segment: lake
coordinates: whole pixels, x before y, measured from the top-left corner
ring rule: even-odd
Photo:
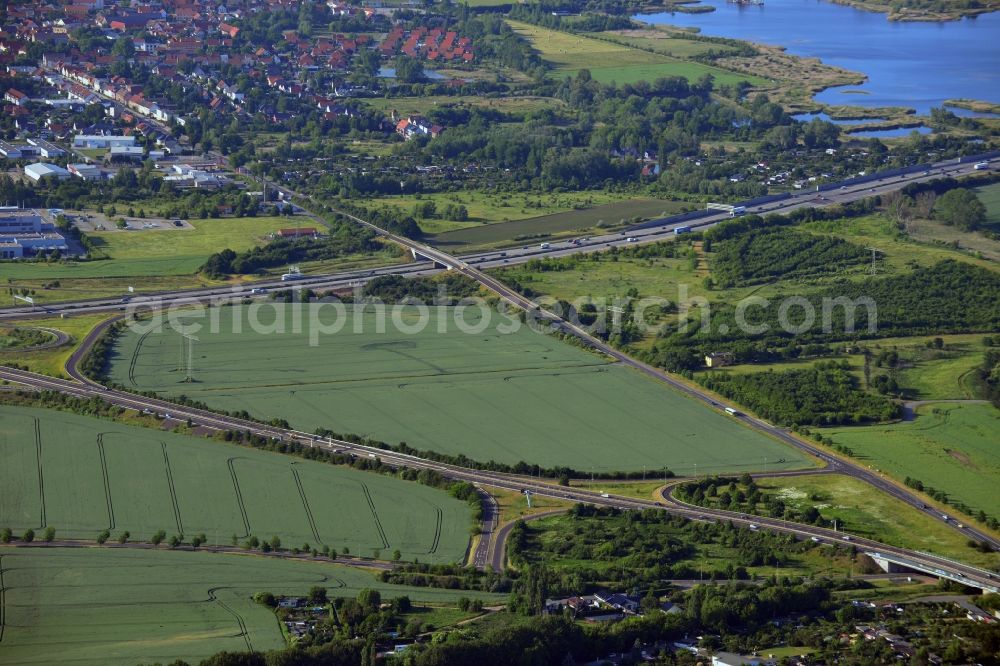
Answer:
[[[764,6],[739,6],[720,0],[704,0],[704,4],[715,7],[716,11],[702,14],[664,13],[635,15],[633,19],[649,23],[701,28],[702,34],[727,37],[786,47],[791,54],[820,58],[823,62],[867,75],[869,80],[863,85],[828,89],[815,97],[821,103],[867,106],[910,106],[923,115],[950,98],[971,98],[1000,104],[1000,11],[974,18],[942,23],[889,22],[885,15],[818,0],[767,0]]]

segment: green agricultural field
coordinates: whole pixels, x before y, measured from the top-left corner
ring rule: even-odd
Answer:
[[[755,84],[762,83],[763,79],[695,62],[680,59],[631,47],[625,44],[553,30],[529,24],[508,20],[513,29],[528,40],[544,60],[552,64],[554,68],[553,77],[575,76],[581,69],[588,69],[593,79],[599,82],[623,84],[641,81],[653,81],[658,78],[674,76],[684,77],[693,82],[707,74],[714,76],[716,85],[731,85],[743,80]]]
[[[242,540],[252,535],[265,540],[277,535],[288,548],[306,543],[368,556],[378,549],[385,558],[398,548],[407,560],[459,562],[465,554],[471,520],[467,505],[443,492],[413,482],[214,441],[161,432],[54,411],[0,406],[0,489],[0,525],[19,533],[28,528],[55,527],[59,536],[92,539],[106,528],[116,534],[126,530],[136,539],[148,539],[157,530],[190,536],[204,532],[209,542],[228,545],[233,535]]]
[[[379,316],[370,308],[363,314],[347,311],[338,335],[317,335],[317,346],[310,346],[311,319],[316,316],[332,328],[337,317],[333,305],[298,308],[268,304],[209,311],[194,347],[193,382],[185,382],[186,370],[178,370],[182,338],[169,327],[147,334],[130,331],[117,343],[111,363],[111,380],[136,390],[148,390],[167,395],[183,394],[220,409],[243,410],[262,418],[283,417],[305,431],[321,427],[440,452],[511,463],[523,460],[547,466],[567,465],[583,471],[660,469],[665,465],[680,472],[758,469],[766,456],[769,469],[809,466],[797,452],[628,369],[523,326],[510,333],[511,319],[489,310],[489,321],[478,308],[464,311],[467,334],[454,321],[463,311],[452,308],[433,308],[424,319],[414,308],[394,309],[383,318],[384,332],[378,329]],[[254,322],[279,322],[285,333],[252,333]],[[243,333],[234,333],[233,320],[242,322]],[[218,332],[211,332],[211,319],[218,317]],[[303,323],[295,333],[295,316]]]
[[[563,235],[577,235],[588,230],[594,233],[606,233],[608,229],[623,226],[636,217],[652,218],[679,213],[684,206],[677,202],[648,199],[636,199],[600,205],[590,208],[568,211],[489,225],[481,225],[434,235],[430,239],[433,244],[448,248],[466,250],[479,246],[500,245]]]
[[[416,601],[453,605],[460,596],[483,599],[487,603],[501,600],[500,595],[410,587],[380,583],[368,571],[325,563],[252,556],[162,550],[29,548],[0,548],[0,565],[3,571],[4,630],[0,644],[0,664],[34,664],[75,663],[87,665],[154,663],[170,663],[179,658],[193,664],[217,652],[280,649],[285,644],[274,612],[251,601],[252,594],[264,591],[289,595],[305,595],[311,586],[325,586],[330,596],[354,597],[363,588],[379,589],[385,599],[405,595]]]
[[[949,497],[967,504],[975,510],[981,509],[994,516],[1000,515],[1000,499],[996,491],[1000,476],[1000,440],[996,437],[1000,429],[1000,412],[989,404],[941,404],[920,406],[915,421],[894,424],[823,430],[834,442],[852,448],[862,461],[900,480],[908,476],[948,493]]]
[[[826,519],[837,520],[839,528],[851,534],[869,538],[900,547],[928,551],[983,567],[994,568],[1000,566],[1000,554],[983,552],[967,547],[966,538],[934,517],[915,509],[861,481],[843,475],[823,474],[806,476],[760,479],[757,486],[769,494],[775,494],[788,505],[800,509],[815,506]]]

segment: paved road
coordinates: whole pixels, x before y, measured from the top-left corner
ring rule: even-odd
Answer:
[[[494,544],[488,562],[489,566],[495,571],[500,572],[505,569],[506,561],[506,546],[510,533],[515,525],[520,521],[527,522],[565,513],[567,509],[555,509],[523,517],[516,520],[509,521],[501,526],[496,532],[494,539]]]
[[[686,507],[675,503],[657,502],[562,486],[527,477],[460,467],[331,438],[323,439],[309,433],[271,426],[195,408],[79,382],[59,379],[22,370],[0,367],[0,379],[88,399],[98,399],[124,408],[171,414],[173,418],[190,419],[193,424],[207,429],[248,431],[254,434],[347,455],[377,459],[392,466],[434,470],[446,477],[519,492],[528,489],[535,495],[576,502],[615,507],[625,510],[655,509],[696,520],[727,520],[744,527],[754,524],[774,532],[791,534],[799,538],[816,538],[826,543],[844,544],[844,535],[831,530],[774,519],[744,516],[726,511]],[[993,588],[999,583],[995,574],[937,556],[908,550],[857,537],[850,541],[858,546],[897,556],[965,578],[973,583]]]
[[[494,497],[488,492],[481,488],[477,488],[481,501],[482,513],[480,537],[475,551],[472,556],[472,563],[475,568],[482,570],[488,567],[490,560],[490,554],[494,548],[496,528],[499,518],[499,507]]]
[[[437,262],[444,264],[476,281],[511,304],[532,314],[538,321],[550,324],[553,330],[576,337],[589,347],[639,372],[668,385],[682,393],[719,411],[726,409],[714,397],[696,385],[683,381],[660,369],[632,358],[578,326],[540,307],[533,301],[463,259],[455,257],[427,245],[386,232],[364,220],[342,212],[348,218],[379,233],[391,240]],[[973,527],[955,521],[947,514],[939,513],[912,492],[890,480],[876,470],[867,468],[853,461],[839,457],[783,428],[778,427],[758,418],[738,412],[732,416],[747,426],[781,441],[821,461],[829,471],[842,473],[864,481],[895,498],[944,522],[968,538],[987,542],[996,550],[1000,550],[1000,540]]]
[[[0,308],[0,320],[17,318],[119,311],[127,307],[122,298],[129,298],[133,307],[144,301],[157,301],[163,306],[226,301],[236,298],[266,298],[267,294],[250,294],[252,288],[268,289],[302,287],[317,289],[341,289],[361,285],[380,275],[429,275],[443,270],[428,261],[365,270],[355,270],[326,275],[313,276],[291,282],[270,278],[235,288],[225,287],[207,288],[169,292],[152,292],[141,295],[83,300],[70,303],[53,303],[31,306],[16,306]],[[727,213],[721,212],[717,215],[686,222],[667,224],[639,230],[547,243],[547,249],[535,244],[501,250],[473,253],[455,257],[439,252],[443,256],[485,269],[517,264],[540,258],[554,258],[583,253],[606,251],[610,248],[657,242],[675,237],[675,228],[705,229],[732,218]],[[785,200],[748,207],[747,214],[783,214],[805,207],[822,207],[850,202],[903,188],[908,185],[946,176],[956,177],[975,173],[972,162],[961,164],[952,159],[934,164],[928,171],[854,185],[826,192],[802,191]],[[312,197],[304,196],[279,184],[267,181],[267,185],[288,197],[304,201],[313,201]],[[990,162],[993,167],[1000,164],[998,157]],[[368,225],[382,235],[387,235],[376,227]],[[407,244],[422,245],[407,239]],[[353,220],[358,218],[342,213]]]
[[[496,252],[459,258],[418,242],[389,233],[359,218],[341,211],[343,215],[428,259],[467,275],[512,304],[551,324],[554,329],[577,337],[594,349],[717,409],[723,407],[704,392],[658,369],[630,358],[576,326],[545,310],[484,272],[480,268],[512,262],[510,256],[501,258]],[[220,416],[208,411],[182,407],[165,401],[109,391],[100,386],[65,383],[31,373],[2,369],[0,377],[38,387],[80,394],[85,397],[99,396],[111,402],[135,408],[174,413],[206,427],[244,429],[279,438],[300,438],[311,445],[325,445],[313,442],[311,435],[262,426],[256,423]],[[545,484],[515,477],[450,466],[343,442],[328,444],[344,451],[357,451],[401,465],[434,468],[452,477],[519,490],[529,486],[533,492],[552,497],[635,508],[650,506],[648,502],[621,498],[608,498],[581,490],[552,490]],[[878,473],[834,456],[785,430],[750,416],[740,414],[735,416],[745,424],[791,445],[823,461],[830,470],[854,476],[919,509],[935,515],[919,498]],[[906,184],[940,176],[971,172],[972,164],[958,165],[951,161],[937,165],[923,174],[876,182],[826,193],[821,201],[811,193],[770,205],[751,208],[748,212],[786,212],[801,207],[844,202],[899,188]],[[601,250],[634,241],[606,235],[580,243],[555,243],[544,251],[527,248],[515,252],[517,260],[525,260],[540,255],[551,256]],[[995,549],[1000,548],[1000,541],[971,527],[959,525],[948,516],[941,518],[968,537],[990,543]],[[666,226],[634,232],[635,242],[653,242],[673,233],[673,227]],[[816,536],[812,528],[771,523],[769,528]],[[721,216],[717,218],[705,218],[691,226],[706,227],[728,218]],[[361,279],[356,274],[348,277],[341,275],[326,278],[339,283]],[[901,557],[933,557],[901,550]],[[988,580],[981,571],[965,567],[982,581]],[[176,297],[201,302],[202,297],[185,294]],[[890,547],[872,541],[873,546],[891,553]],[[83,381],[72,362],[70,373]],[[432,272],[433,268],[416,267],[418,272]],[[672,507],[677,514],[692,510]],[[388,271],[414,267],[383,268]],[[90,304],[99,310],[107,305]],[[77,354],[86,352],[83,345]],[[946,566],[966,567],[950,563]]]

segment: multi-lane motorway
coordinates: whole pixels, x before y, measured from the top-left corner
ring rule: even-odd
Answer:
[[[561,486],[528,477],[466,468],[340,440],[320,438],[308,433],[266,425],[154,398],[148,398],[114,390],[89,382],[62,380],[22,370],[0,367],[0,379],[87,399],[98,399],[124,408],[170,415],[174,419],[190,419],[193,424],[211,429],[248,431],[255,434],[353,456],[376,458],[389,465],[419,469],[431,469],[447,477],[480,485],[521,492],[527,490],[536,495],[569,501],[611,506],[625,510],[659,509],[694,520],[710,521],[723,520],[752,529],[765,529],[831,544],[857,546],[902,558],[961,578],[971,584],[993,590],[998,584],[995,574],[933,555],[903,549],[858,537],[845,541],[844,534],[831,530],[774,519],[687,506],[667,497],[661,502],[631,498],[578,488]],[[495,548],[488,551],[490,564],[503,559]]]
[[[475,259],[455,257],[430,246],[384,231],[368,222],[350,214],[342,213],[350,219],[423,256],[471,278],[509,303],[534,315],[538,321],[548,322],[553,329],[578,338],[591,348],[639,372],[664,383],[716,410],[724,410],[725,406],[719,403],[714,396],[692,383],[687,383],[660,369],[634,359],[580,327],[541,307],[536,303],[482,270],[482,262]],[[968,538],[987,543],[995,550],[1000,550],[1000,541],[991,535],[939,512],[904,487],[889,480],[881,474],[848,459],[838,457],[787,430],[751,416],[739,413],[734,416],[748,426],[794,447],[821,461],[832,472],[842,473],[866,482],[884,492],[937,519],[942,520]],[[850,189],[839,190],[841,197],[852,197]],[[865,186],[869,193],[879,187],[877,182]],[[799,202],[796,207],[808,204]]]
[[[0,320],[30,317],[108,312],[118,311],[126,307],[125,299],[136,305],[144,301],[155,302],[157,307],[223,301],[234,298],[267,298],[267,293],[251,293],[252,289],[304,288],[321,289],[349,289],[382,275],[416,276],[432,274],[444,269],[430,261],[416,261],[411,263],[364,270],[354,270],[325,275],[310,276],[291,282],[272,278],[235,287],[219,287],[135,295],[127,294],[118,297],[0,308]],[[721,212],[691,222],[669,223],[631,231],[546,243],[547,248],[537,244],[469,254],[456,257],[437,251],[435,258],[418,250],[419,255],[438,261],[445,257],[453,263],[460,261],[480,269],[496,268],[542,258],[556,258],[575,254],[605,251],[609,248],[656,242],[675,237],[675,228],[705,229],[731,218],[728,213]],[[946,176],[959,177],[975,173],[973,164],[948,160],[934,164],[925,171],[847,186],[839,189],[820,192],[803,190],[784,200],[748,207],[747,214],[785,214],[804,207],[822,207],[849,202],[900,189],[908,184],[923,182]],[[271,182],[267,185],[291,199],[310,202],[310,198]],[[429,247],[406,238],[407,246]],[[1000,157],[990,161],[991,167],[1000,164]],[[356,217],[343,213],[348,218],[364,223]]]
[[[67,368],[77,381],[72,382],[7,368],[0,368],[0,378],[41,389],[53,390],[86,398],[97,398],[125,407],[171,415],[209,428],[248,430],[264,436],[297,441],[355,455],[376,456],[388,464],[436,470],[452,478],[512,490],[529,490],[538,495],[638,510],[658,506],[679,515],[702,520],[725,520],[842,544],[844,536],[828,530],[775,520],[683,506],[666,497],[662,503],[606,495],[575,488],[565,488],[521,477],[454,466],[340,441],[319,441],[306,433],[263,425],[165,401],[112,390],[86,380],[74,370],[83,346]],[[719,410],[723,407],[710,395],[658,369],[632,359],[573,324],[545,310],[481,270],[542,257],[556,257],[637,243],[655,242],[673,236],[677,224],[666,224],[622,234],[600,236],[582,240],[555,242],[544,248],[532,246],[456,257],[419,242],[391,234],[349,214],[349,218],[426,259],[411,264],[302,279],[292,283],[276,281],[256,283],[252,287],[265,289],[273,287],[349,288],[379,275],[422,275],[437,272],[443,266],[465,274],[510,303],[528,311],[557,330],[579,338],[592,348]],[[823,193],[806,192],[778,202],[749,208],[748,213],[786,213],[798,208],[847,202],[898,189],[908,184],[947,175],[956,176],[971,174],[973,164],[958,164],[953,160],[937,164],[925,172],[869,182]],[[850,460],[842,459],[762,420],[741,415],[742,423],[792,445],[822,461],[829,470],[854,476],[921,510],[938,515],[914,494]],[[992,574],[942,558],[856,538],[853,543],[938,569],[988,587],[996,586]],[[122,299],[97,299],[89,302],[0,309],[0,318],[115,311],[123,308]],[[159,307],[222,301],[235,297],[260,296],[243,290],[203,289],[160,294],[151,300]],[[1000,549],[1000,540],[948,518],[949,525],[966,535]],[[722,213],[683,226],[707,227],[730,218]],[[496,552],[490,552],[488,542],[482,555],[476,554],[477,565],[496,560]]]

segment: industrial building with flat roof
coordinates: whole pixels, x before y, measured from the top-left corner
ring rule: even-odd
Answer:
[[[70,173],[65,169],[56,165],[41,162],[28,165],[23,168],[26,176],[36,183],[40,182],[43,178],[50,177],[62,180],[70,178]]]
[[[135,146],[135,135],[78,135],[74,137],[73,144],[73,148],[94,149],[109,149],[115,147]]]
[[[65,239],[51,223],[45,222],[35,210],[12,207],[0,207],[0,259],[18,259],[39,253],[56,251],[67,252],[69,247]]]

